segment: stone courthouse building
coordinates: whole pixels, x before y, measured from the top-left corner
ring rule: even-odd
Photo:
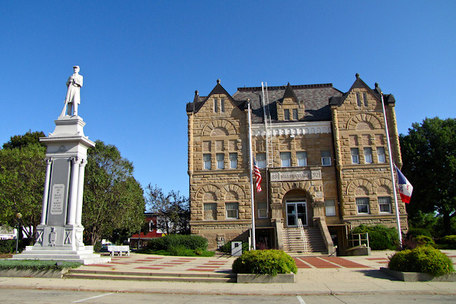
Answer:
[[[186,105],[188,120],[188,170],[190,186],[191,232],[208,238],[211,250],[233,240],[247,240],[250,232],[253,214],[255,218],[256,248],[277,248],[292,252],[325,252],[332,254],[336,245],[341,249],[349,247],[350,230],[361,224],[381,224],[396,228],[396,218],[387,144],[380,89],[377,85],[372,89],[358,75],[350,89],[345,93],[328,84],[293,85],[270,87],[242,87],[231,96],[219,82],[207,96],[201,96],[195,91],[194,100]],[[262,175],[261,192],[255,192],[254,211],[251,210],[248,121],[248,101],[252,109],[252,152]],[[394,162],[401,168],[401,156],[394,108],[395,102],[393,95],[384,95],[385,105]],[[407,229],[405,205],[398,198],[402,229]]]

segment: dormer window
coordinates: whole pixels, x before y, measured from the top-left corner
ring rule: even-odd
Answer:
[[[292,109],[293,116],[293,120],[298,120],[298,109]]]
[[[288,109],[284,109],[284,119],[285,121],[289,121],[290,119],[290,110]]]
[[[218,102],[217,98],[215,98],[213,99],[214,107],[214,113],[217,113],[218,111]]]
[[[222,98],[220,100],[220,108],[222,113],[226,112],[225,111],[225,100],[226,99]]]

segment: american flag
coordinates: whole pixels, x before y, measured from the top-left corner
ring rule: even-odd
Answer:
[[[254,161],[253,172],[255,177],[255,181],[256,189],[257,192],[261,192],[262,190],[260,183],[261,184],[262,179],[259,167],[256,164],[255,159]]]

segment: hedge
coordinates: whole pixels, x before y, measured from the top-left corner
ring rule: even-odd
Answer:
[[[168,251],[176,247],[181,247],[192,250],[206,250],[208,245],[207,239],[201,236],[195,235],[179,235],[167,235],[163,237],[153,239],[149,241],[147,245],[147,249],[156,250],[166,250]]]
[[[456,235],[449,235],[442,237],[439,241],[440,245],[441,243],[445,249],[456,249]]]
[[[421,246],[411,250],[406,250],[398,252],[390,258],[388,267],[392,270],[407,272],[420,272],[427,273],[438,276],[454,272],[452,261],[444,254],[437,249],[429,246]]]
[[[233,262],[232,269],[234,273],[263,274],[273,275],[291,273],[297,273],[297,269],[295,261],[286,253],[280,250],[255,250],[251,251],[248,251],[244,253]]]
[[[0,253],[15,253],[16,247],[16,241],[15,239],[11,239],[9,240],[0,240]],[[19,242],[18,246],[19,252],[20,252],[25,249],[25,247],[31,244],[32,240],[30,239],[20,239]]]
[[[26,270],[40,271],[57,270],[61,270],[65,268],[74,268],[78,267],[82,265],[81,263],[73,262],[60,262],[54,261],[24,260],[0,260],[0,270],[7,270],[11,269]]]
[[[416,237],[420,235],[424,235],[429,237],[433,237],[432,236],[431,232],[427,229],[423,228],[409,228],[408,232],[407,233],[407,237]]]
[[[397,249],[399,243],[398,239],[397,230],[394,228],[388,228],[382,225],[368,226],[364,225],[360,225],[352,230],[352,233],[356,234],[361,233],[369,233],[369,245],[372,250],[382,250],[389,249],[393,250]]]

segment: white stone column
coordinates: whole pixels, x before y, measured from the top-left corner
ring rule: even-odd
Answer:
[[[75,157],[71,159],[72,163],[71,175],[70,196],[68,207],[69,209],[67,224],[72,225],[74,225],[76,220],[77,199],[78,191],[78,186],[79,178],[78,180],[79,170],[79,164],[81,160],[80,158],[76,157]]]
[[[80,164],[79,167],[79,176],[78,187],[77,200],[76,221],[76,225],[82,227],[82,214],[83,200],[84,180],[85,167],[87,163],[87,159],[82,159]]]
[[[39,225],[44,225],[46,224],[47,212],[48,203],[49,189],[50,177],[51,171],[52,159],[47,157],[46,162],[47,164],[45,182],[45,187],[43,197],[42,213],[41,220],[41,224]]]

